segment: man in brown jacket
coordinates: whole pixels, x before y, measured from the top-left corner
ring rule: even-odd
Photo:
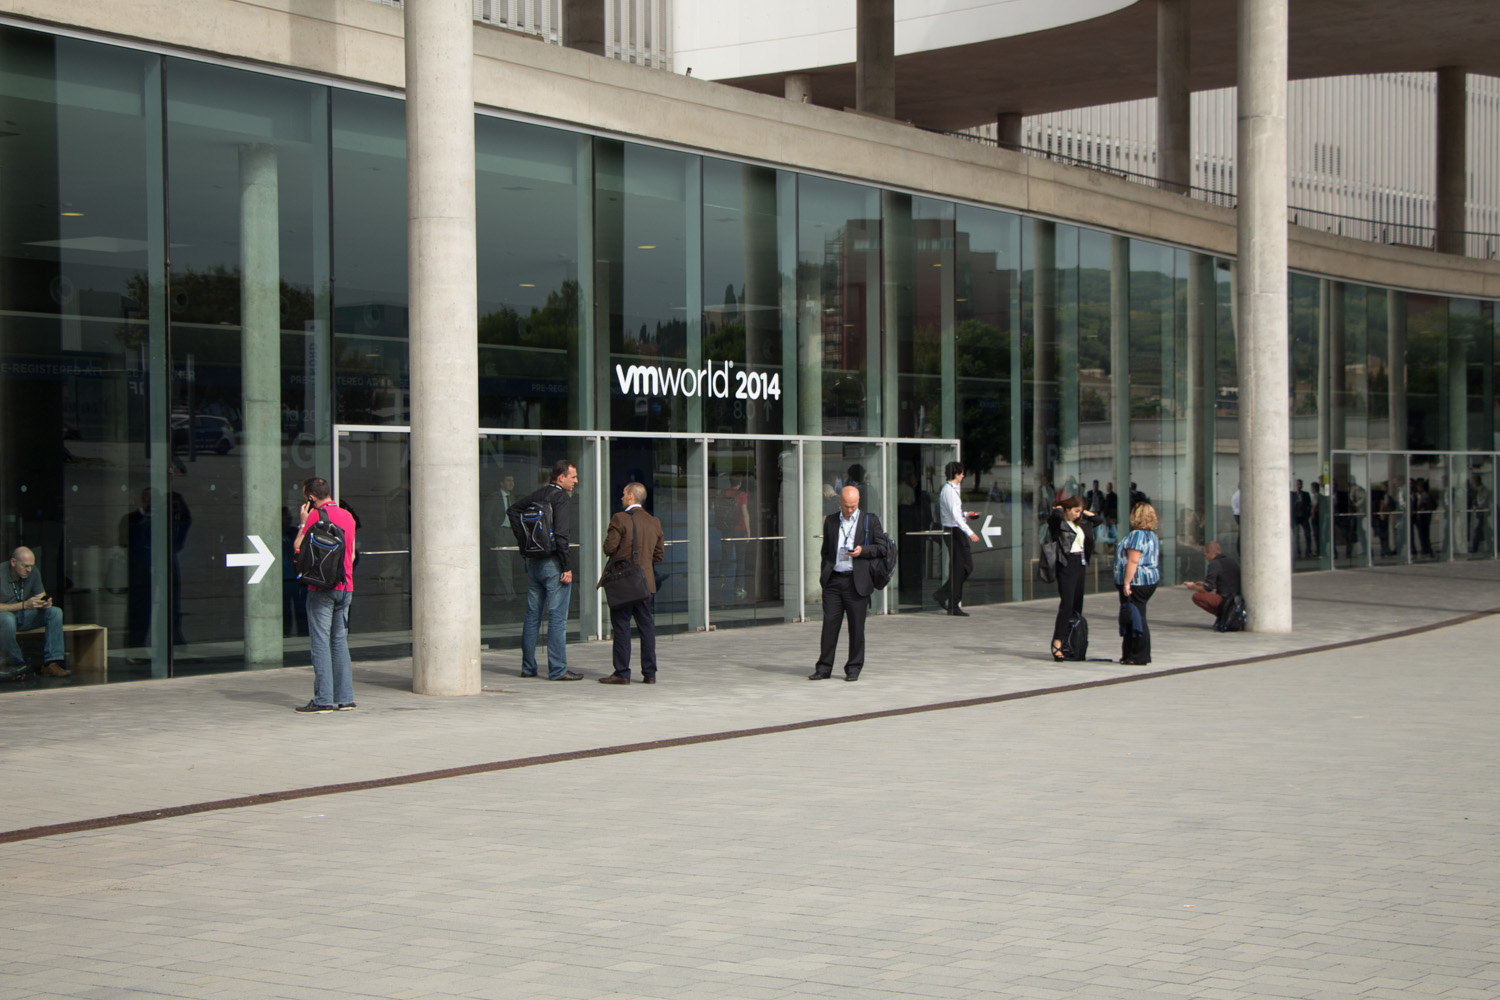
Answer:
[[[600,678],[600,684],[630,684],[631,622],[633,617],[640,634],[642,680],[648,684],[656,683],[657,666],[655,645],[654,600],[656,589],[654,564],[664,559],[664,539],[660,521],[641,507],[648,493],[641,483],[631,482],[624,487],[621,498],[623,511],[612,516],[603,545],[606,562],[618,558],[628,558],[643,570],[651,593],[644,600],[611,608],[614,673]]]

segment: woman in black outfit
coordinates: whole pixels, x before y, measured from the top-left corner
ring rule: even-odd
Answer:
[[[1048,522],[1051,539],[1059,544],[1059,557],[1056,578],[1060,599],[1052,641],[1052,655],[1055,661],[1063,661],[1063,643],[1071,619],[1082,615],[1086,564],[1093,556],[1094,531],[1099,516],[1084,509],[1078,496],[1061,497],[1052,509]]]

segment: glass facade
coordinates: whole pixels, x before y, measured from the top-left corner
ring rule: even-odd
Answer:
[[[928,610],[948,568],[934,508],[946,461],[966,462],[965,506],[981,515],[968,605],[1051,596],[1034,575],[1051,497],[1095,487],[1116,500],[1099,542],[1109,547],[1135,496],[1159,508],[1165,582],[1202,576],[1201,542],[1235,539],[1238,439],[1232,262],[1211,255],[969,204],[480,114],[476,118],[483,623],[492,647],[517,643],[525,579],[501,512],[565,455],[580,467],[574,536],[583,578],[598,574],[598,536],[626,481],[641,480],[668,536],[657,607],[662,630],[732,627],[818,616],[817,541],[838,489],[853,484],[899,540],[899,576],[876,610]],[[410,642],[410,481],[404,104],[390,97],[5,26],[0,34],[0,400],[7,433],[0,469],[4,546],[28,545],[68,621],[109,628],[109,660],[98,681],[306,663],[306,608],[287,560],[302,478],[324,475],[360,518],[356,655],[402,652]],[[1296,569],[1496,556],[1496,304],[1292,274],[1289,293],[1291,470],[1315,499]],[[593,589],[574,587],[570,628],[586,638],[606,630]],[[259,582],[226,559],[263,546],[276,560]],[[1102,571],[1086,587],[1110,589]]]

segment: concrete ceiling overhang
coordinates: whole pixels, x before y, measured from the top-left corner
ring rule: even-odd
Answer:
[[[896,60],[896,118],[927,127],[955,130],[992,122],[1002,111],[1029,115],[1156,96],[1156,0],[1142,0],[1115,13],[1051,30],[898,56]],[[1500,0],[1289,0],[1289,77],[1295,79],[1433,69],[1458,64],[1472,73],[1500,76]],[[1192,0],[1191,87],[1196,92],[1235,85],[1237,0]],[[801,69],[812,77],[813,103],[834,108],[855,107],[855,66],[850,63]],[[785,75],[780,73],[719,81],[758,92],[782,95]]]

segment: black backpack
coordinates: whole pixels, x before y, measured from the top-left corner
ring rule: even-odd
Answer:
[[[306,532],[296,556],[297,577],[310,587],[325,590],[335,589],[346,580],[345,569],[346,541],[344,530],[330,519],[325,507],[318,507],[319,519]]]
[[[1070,620],[1067,626],[1065,634],[1061,642],[1061,652],[1063,660],[1072,661],[1083,661],[1087,659],[1088,637],[1088,625],[1086,619],[1081,615],[1075,615]]]
[[[1245,630],[1248,623],[1248,612],[1246,604],[1242,595],[1237,594],[1222,602],[1213,627],[1216,632],[1235,632]]]
[[[878,559],[871,560],[870,573],[873,585],[877,589],[884,589],[894,576],[897,564],[897,556],[895,542],[882,532],[883,544],[883,555]],[[870,539],[869,515],[865,515],[865,545],[869,545]]]
[[[549,489],[562,489],[554,484],[550,484],[512,505],[506,513],[522,557],[538,558],[551,556],[554,552],[553,529],[553,505],[546,495]]]

